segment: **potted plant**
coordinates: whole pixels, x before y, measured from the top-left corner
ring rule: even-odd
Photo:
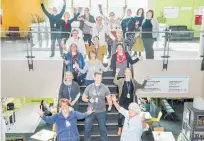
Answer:
[[[161,23],[166,23],[166,19],[167,20],[164,13],[162,12],[161,12],[159,17],[157,17],[158,22]]]
[[[36,31],[37,28],[37,40],[39,47],[42,47],[42,35],[40,27],[40,23],[44,22],[44,19],[40,16],[36,14],[32,15],[34,14],[31,14],[32,20],[31,19],[32,26],[31,27],[31,31],[34,31],[32,30]]]

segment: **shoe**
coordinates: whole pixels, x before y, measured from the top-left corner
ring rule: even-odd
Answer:
[[[55,55],[53,52],[50,56],[50,57],[54,57]]]
[[[107,59],[110,59],[111,57],[111,55],[109,55],[108,54]]]
[[[121,136],[122,130],[122,128],[118,128],[118,130],[117,135],[120,136]]]

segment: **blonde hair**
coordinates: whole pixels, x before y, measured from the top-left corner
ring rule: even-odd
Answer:
[[[126,71],[130,71],[131,75],[131,79],[132,77],[132,70],[130,68],[126,68],[125,71],[126,74]]]
[[[70,106],[70,103],[68,99],[64,98],[62,98],[61,100],[60,98],[59,104],[60,108],[62,104],[67,104],[65,105]]]
[[[76,43],[72,43],[71,45],[70,43],[69,52],[72,52],[72,49],[71,49],[74,44],[76,46],[76,50],[78,53],[78,44]]]

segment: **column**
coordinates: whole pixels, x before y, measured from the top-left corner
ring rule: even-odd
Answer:
[[[200,38],[199,49],[199,57],[202,56],[204,56],[204,32],[203,32],[200,34]],[[201,31],[203,31],[204,31],[204,11],[202,12],[203,14],[202,23],[201,27]]]

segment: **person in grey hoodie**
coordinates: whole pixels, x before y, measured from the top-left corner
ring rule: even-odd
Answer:
[[[80,139],[78,130],[77,125],[77,120],[79,120],[83,119],[87,117],[93,113],[93,111],[90,107],[86,113],[82,113],[71,110],[70,112],[70,104],[68,99],[63,98],[62,100],[61,98],[59,105],[60,103],[60,112],[52,116],[48,117],[44,115],[42,109],[40,109],[39,114],[42,119],[47,123],[53,124],[56,123],[57,129],[57,140],[60,141],[79,141]]]
[[[153,10],[149,10],[146,15],[146,19],[144,19],[141,27],[143,43],[144,45],[146,55],[146,59],[154,59],[154,52],[153,47],[154,41],[156,41],[158,37],[159,25],[156,19],[154,19],[154,14]],[[144,33],[145,32],[147,33]]]

